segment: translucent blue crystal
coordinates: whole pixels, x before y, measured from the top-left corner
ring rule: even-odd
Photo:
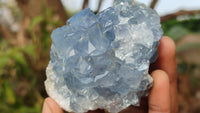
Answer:
[[[104,10],[96,15],[88,8],[76,14],[67,21],[67,24],[60,28],[55,29],[52,33],[51,37],[53,42],[50,54],[51,59],[46,71],[47,77],[45,84],[47,92],[65,111],[80,113],[86,112],[89,110],[94,110],[98,108],[103,109],[107,109],[109,112],[116,113],[131,105],[139,105],[141,96],[148,96],[148,91],[152,85],[152,79],[148,73],[150,63],[154,62],[157,58],[158,55],[157,50],[160,40],[163,34],[160,23],[160,18],[155,11],[138,2],[133,2],[133,0],[116,0],[114,6]]]

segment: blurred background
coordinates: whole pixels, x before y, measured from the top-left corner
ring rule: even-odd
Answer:
[[[0,0],[0,113],[41,113],[42,105],[44,99],[47,95],[44,88],[45,70],[49,60],[49,54],[51,42],[50,35],[52,30],[65,24],[67,19],[77,12],[89,6],[96,13],[110,6],[113,4],[113,0]],[[176,43],[176,48],[178,71],[178,89],[179,113],[200,113],[200,1],[198,0],[137,0],[144,3],[157,11],[161,17],[162,26],[164,31],[164,35],[170,36]]]

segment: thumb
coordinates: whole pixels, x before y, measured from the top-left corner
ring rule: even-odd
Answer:
[[[170,113],[170,90],[169,79],[167,73],[161,70],[157,70],[153,72],[151,73],[153,74],[151,74],[154,80],[153,88],[152,89],[149,96],[149,103],[148,101],[149,107],[149,113]]]
[[[43,107],[42,113],[64,113],[64,112],[59,106],[53,99],[48,97],[48,98],[45,99]]]

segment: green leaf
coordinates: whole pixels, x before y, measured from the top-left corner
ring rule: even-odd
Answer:
[[[22,72],[26,74],[27,75],[29,75],[29,71],[27,70],[29,70],[28,65],[28,63],[22,51],[21,52],[19,48],[11,48],[7,50],[5,55],[16,63],[15,66],[16,69],[20,71],[18,72]]]
[[[0,71],[3,67],[4,69],[4,66],[6,66],[10,60],[11,59],[5,56],[0,56]]]
[[[21,51],[17,48],[12,48],[8,50],[7,53],[7,57],[9,57],[15,61],[16,62],[24,66],[27,66],[27,63],[25,58]]]
[[[10,84],[6,83],[5,86],[5,90],[7,101],[9,104],[14,104],[16,101],[14,93],[12,88],[11,88]]]
[[[7,65],[10,60],[10,58],[3,55],[4,56],[0,56],[0,78],[3,73],[3,68]]]
[[[27,45],[25,47],[21,48],[21,52],[22,51],[27,54],[34,58],[36,57],[35,49],[35,45],[31,44]]]
[[[44,20],[43,16],[39,15],[40,16],[36,16],[31,22],[29,27],[28,28],[29,31],[32,31],[36,25],[37,25],[42,21]]]

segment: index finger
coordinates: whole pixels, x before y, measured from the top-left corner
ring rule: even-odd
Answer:
[[[159,56],[155,63],[154,62],[151,66],[151,70],[161,69],[161,70],[165,71],[168,75],[170,82],[171,101],[171,112],[173,113],[177,113],[178,108],[177,101],[177,78],[176,69],[175,52],[175,48],[176,48],[174,43],[173,40],[168,37],[164,36],[160,41],[160,44],[158,50]]]

